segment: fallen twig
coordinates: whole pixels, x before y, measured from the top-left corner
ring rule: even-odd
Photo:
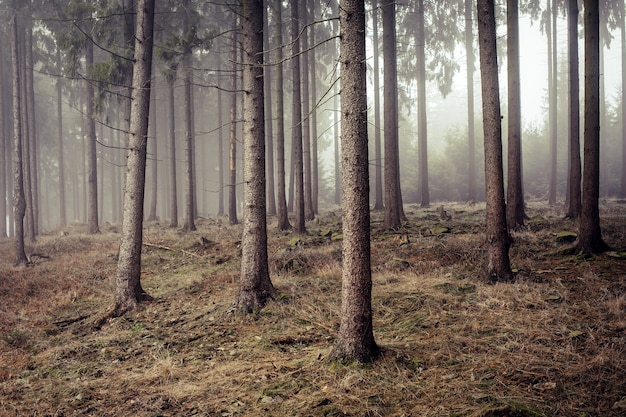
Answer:
[[[180,252],[191,256],[200,257],[200,256],[192,252],[187,251],[183,249],[176,249],[161,245],[146,242],[142,242],[143,245],[149,247],[166,250],[174,252]]]

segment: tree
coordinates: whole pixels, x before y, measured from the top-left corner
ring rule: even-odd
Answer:
[[[57,105],[57,116],[58,164],[59,170],[58,174],[59,182],[59,212],[60,226],[65,227],[67,223],[65,185],[65,160],[63,128],[63,114],[62,103],[63,77],[58,76],[56,81]],[[62,74],[62,64],[60,48],[56,47],[56,66],[58,74]]]
[[[425,32],[424,0],[416,0],[417,27],[415,39],[415,45],[417,54],[417,83],[418,117],[418,136],[419,170],[421,197],[421,207],[430,207],[430,202],[428,172],[427,129],[426,94],[425,43],[426,43]]]
[[[508,252],[510,243],[507,227],[504,195],[500,104],[496,36],[496,27],[494,7],[494,0],[478,0],[477,5],[479,36],[479,49],[482,92],[485,165],[486,207],[486,234],[487,252],[486,273],[489,281],[509,281],[513,279]]]
[[[276,151],[277,173],[277,204],[278,230],[286,230],[291,228],[288,218],[287,208],[286,193],[285,156],[285,150],[284,146],[285,142],[284,113],[284,96],[281,87],[277,93],[277,104],[276,108],[277,126]],[[276,73],[277,85],[282,86],[284,83],[282,59],[283,61],[282,40],[282,0],[275,0],[274,3],[276,15],[276,42],[277,46],[276,51]]]
[[[260,308],[270,299],[276,297],[277,293],[270,280],[268,264],[266,218],[265,140],[263,73],[263,0],[244,0],[242,7],[243,14],[241,19],[243,38],[243,82],[244,100],[243,104],[244,182],[244,217],[242,245],[241,274],[235,307],[241,312],[250,313]]]
[[[236,148],[237,141],[236,136],[237,114],[237,82],[238,72],[237,64],[238,60],[237,37],[237,15],[233,10],[232,23],[232,42],[231,57],[232,61],[231,86],[230,120],[229,143],[229,197],[228,206],[229,224],[234,225],[239,223],[237,216],[236,187],[237,178],[236,161]]]
[[[302,113],[300,55],[301,51],[300,44],[299,11],[299,1],[293,1],[291,4],[291,33],[293,46],[292,47],[292,89],[293,93],[292,98],[292,144],[294,175],[295,194],[294,197],[295,202],[294,206],[295,214],[294,231],[300,234],[306,233],[305,220],[304,170]]]
[[[557,173],[557,106],[558,102],[557,97],[557,85],[558,83],[556,53],[556,0],[547,0],[546,17],[546,32],[548,40],[548,73],[549,112],[550,146],[550,169],[549,204],[553,205],[556,201]]]
[[[600,112],[599,87],[600,67],[599,14],[598,1],[584,0],[584,29],[585,43],[584,58],[585,62],[584,141],[584,156],[582,186],[582,206],[576,250],[580,253],[587,254],[600,252],[608,249],[601,235],[599,212],[600,130]]]
[[[118,316],[135,308],[139,302],[152,299],[142,288],[140,281],[143,213],[149,114],[153,41],[154,8],[155,0],[138,0],[136,19],[136,35],[133,70],[130,123],[129,127],[125,191],[124,196],[124,210],[116,280],[115,303],[112,315]]]
[[[18,48],[18,20],[17,13],[11,17],[11,55],[13,90],[13,171],[14,184],[13,195],[13,205],[15,230],[14,234],[15,238],[15,265],[24,265],[29,263],[25,253],[24,238],[24,220],[26,209],[26,204],[24,192],[23,160],[22,145],[21,104],[20,76]],[[13,7],[18,1],[13,0]],[[12,10],[17,10],[14,6]]]
[[[309,51],[309,39],[306,25],[300,36],[302,44],[302,54],[300,55],[302,72],[301,77],[301,97],[303,97],[301,104],[301,112],[302,150],[303,172],[304,210],[305,216],[305,220],[312,220],[314,216],[312,193],[311,138],[310,119],[310,104],[309,57],[312,51]],[[300,18],[307,26],[309,22],[307,4],[307,0],[300,0]]]
[[[477,200],[476,191],[476,166],[475,149],[474,94],[474,62],[475,58],[474,53],[473,26],[473,15],[472,10],[473,0],[465,0],[465,39],[466,61],[467,98],[468,134],[468,201],[473,202]]]
[[[377,0],[372,0],[372,20],[373,30],[372,34],[373,40],[373,55],[374,57],[373,68],[374,104],[374,145],[375,149],[374,153],[375,177],[375,197],[374,210],[383,210],[383,191],[382,168],[382,156],[380,126],[380,90],[379,49],[379,37],[378,32],[379,28],[378,19],[378,5]]]
[[[336,360],[355,360],[361,362],[370,362],[378,356],[379,349],[374,339],[372,325],[371,286],[369,192],[367,120],[367,104],[365,84],[365,9],[363,0],[342,0],[340,9],[341,93],[341,106],[342,182],[344,191],[342,195],[343,244],[342,249],[342,301],[340,326],[336,344],[330,356]]]
[[[579,219],[581,212],[581,168],[580,145],[579,73],[578,44],[578,0],[568,0],[568,62],[569,84],[568,107],[569,163],[568,188],[568,209],[566,217],[570,218]]]
[[[523,227],[525,214],[522,178],[522,158],[520,84],[519,39],[518,0],[507,0],[507,42],[508,96],[508,168],[506,213],[508,227],[512,230],[517,230]]]
[[[622,0],[621,9],[621,16],[622,18],[620,23],[621,43],[621,63],[622,67],[621,78],[622,83],[621,106],[622,136],[622,163],[621,180],[620,195],[622,198],[626,198],[626,98],[625,90],[626,82],[626,0]]]
[[[385,196],[384,229],[396,229],[400,227],[401,217],[400,207],[402,199],[400,189],[398,137],[397,64],[395,26],[395,1],[385,0],[381,5],[383,33],[384,77],[384,158]]]
[[[273,94],[272,87],[272,72],[270,66],[266,66],[263,73],[265,93],[266,140],[267,142],[266,146],[267,152],[266,158],[267,170],[267,199],[268,215],[276,215],[276,204],[274,178],[274,142],[273,121],[272,98]],[[270,62],[270,36],[268,11],[269,7],[263,7],[263,20],[264,24],[263,29],[263,36],[265,60]]]
[[[165,70],[164,74],[167,85],[168,118],[169,122],[168,139],[168,144],[169,164],[170,170],[169,174],[170,194],[170,227],[174,228],[178,227],[177,177],[176,162],[176,128],[174,92],[174,86],[176,78],[176,65]]]

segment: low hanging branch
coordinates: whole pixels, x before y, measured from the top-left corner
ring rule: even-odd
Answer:
[[[183,249],[176,249],[161,245],[149,243],[150,242],[145,242],[141,243],[145,246],[174,252],[181,252],[181,253],[196,257],[201,257],[195,253],[187,251]]]

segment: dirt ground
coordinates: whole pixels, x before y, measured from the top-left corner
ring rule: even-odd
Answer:
[[[405,207],[409,221],[400,231],[381,231],[382,213],[372,213],[372,246],[374,333],[383,353],[376,362],[366,365],[328,361],[339,324],[341,276],[341,212],[325,212],[309,223],[306,237],[276,230],[274,219],[269,219],[270,275],[281,296],[255,315],[243,317],[231,312],[238,281],[241,226],[229,226],[225,218],[200,219],[197,232],[184,233],[157,222],[145,224],[142,285],[155,300],[96,329],[92,323],[111,306],[120,226],[103,224],[100,235],[87,236],[85,226],[76,225],[42,236],[27,248],[32,264],[23,268],[13,267],[13,241],[0,240],[0,416],[510,416],[626,416],[626,203],[614,200],[601,202],[603,239],[615,250],[588,258],[567,253],[576,225],[556,208],[530,203],[527,231],[513,233],[514,243],[510,251],[516,282],[491,285],[482,277],[484,205],[445,204],[446,217],[436,208]]]

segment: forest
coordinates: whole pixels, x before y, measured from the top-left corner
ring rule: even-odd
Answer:
[[[403,416],[618,416],[626,414],[626,268],[626,108],[621,97],[626,78],[626,0],[463,0],[441,1],[333,0],[326,2],[159,0],[4,0],[0,2],[0,73],[0,346],[0,416],[44,415]]]

